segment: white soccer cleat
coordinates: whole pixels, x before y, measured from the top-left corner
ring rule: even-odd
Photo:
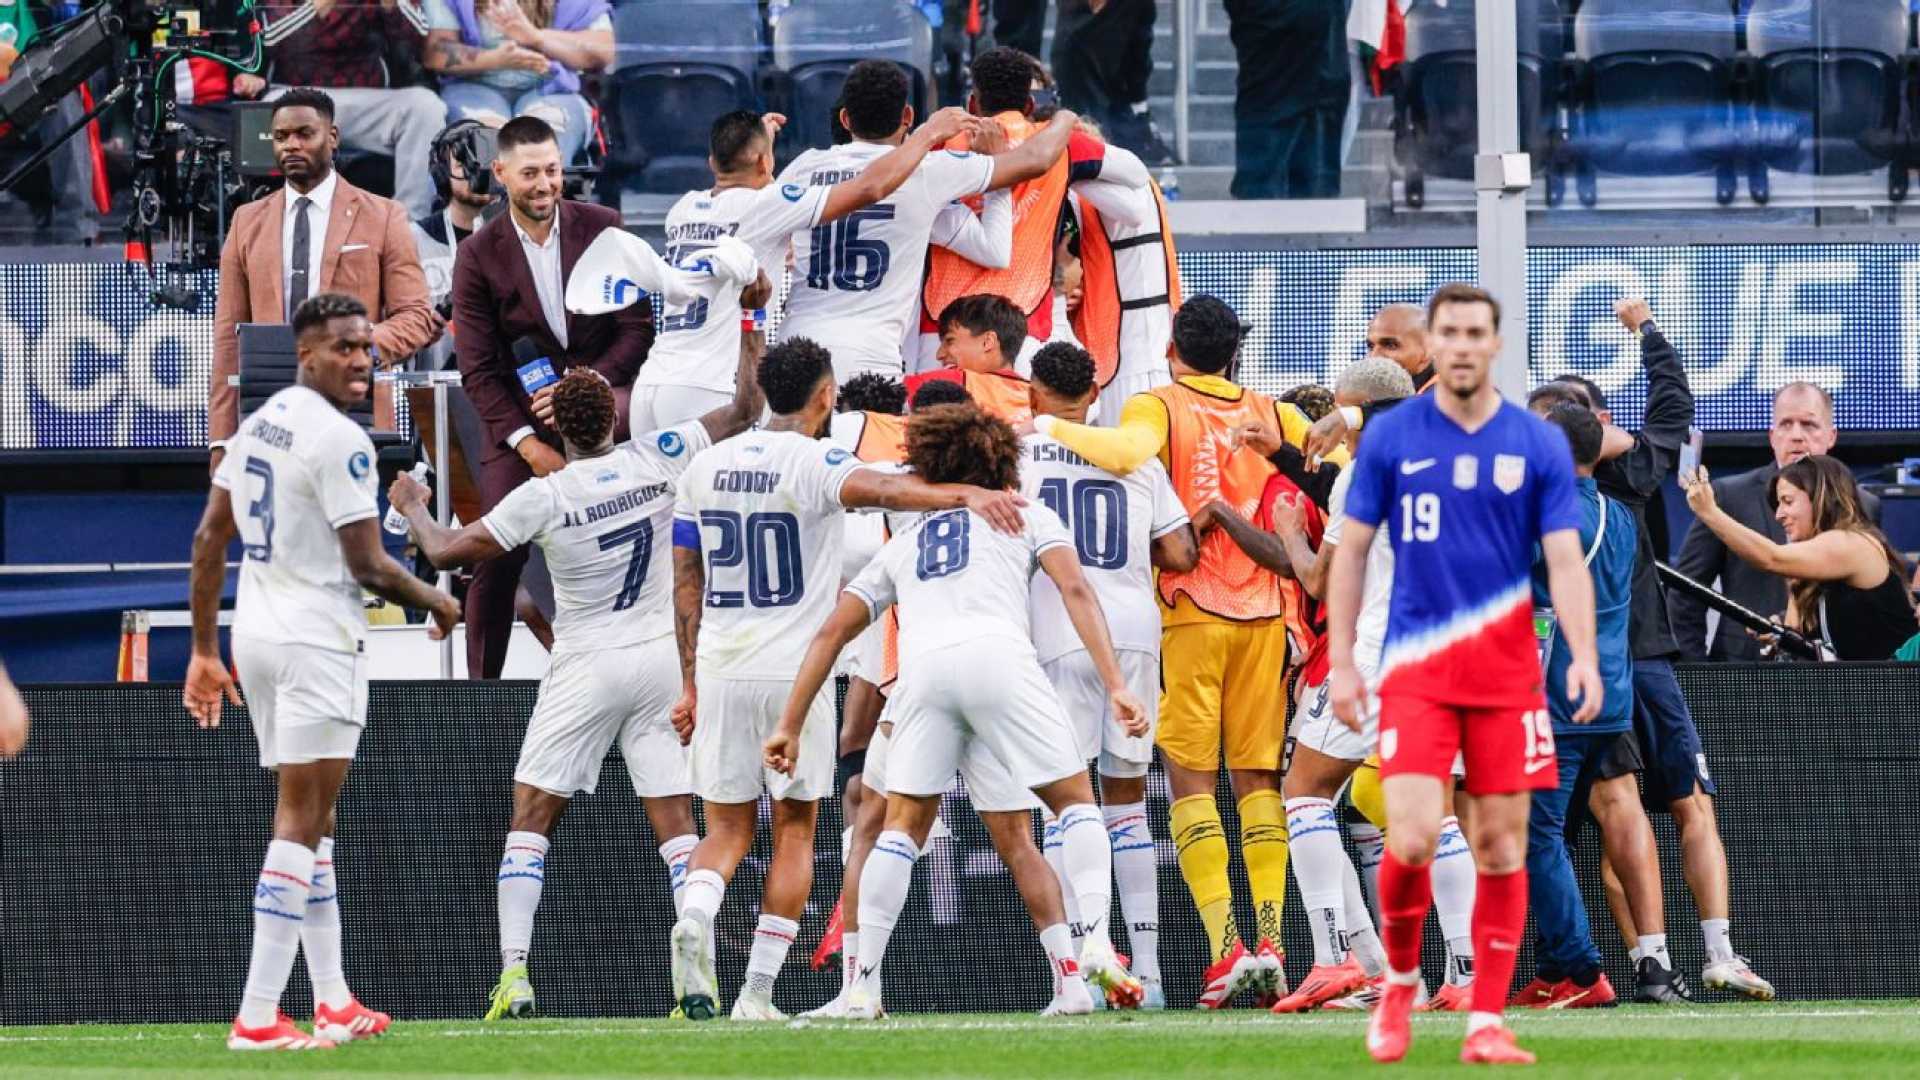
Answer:
[[[851,1021],[869,1021],[885,1019],[886,1014],[878,997],[870,997],[862,990],[855,988],[848,991],[844,1008],[841,1018]]]
[[[825,1004],[802,1014],[802,1018],[819,1020],[834,1019],[845,1019],[851,988],[844,988],[835,997]]]
[[[1076,977],[1062,980],[1053,999],[1039,1016],[1046,1017],[1089,1015],[1094,1009],[1092,996],[1084,979]]]
[[[735,1002],[730,1014],[730,1019],[736,1021],[785,1021],[789,1017],[773,1006],[770,1000],[759,1000],[752,996],[743,993]]]
[[[1163,1010],[1167,1007],[1164,988],[1161,979],[1148,979],[1141,979],[1143,989],[1143,998],[1140,1008],[1146,1010]]]
[[[705,921],[689,916],[675,921],[670,936],[671,976],[673,992],[679,1008],[686,1018],[698,1021],[711,1020],[717,1016],[717,982],[709,950],[710,928]]]
[[[1138,1009],[1145,996],[1143,984],[1130,973],[1113,948],[1109,941],[1090,938],[1084,944],[1079,963],[1084,980],[1099,990],[1103,1003],[1117,1009]]]
[[[1774,987],[1766,980],[1753,971],[1745,958],[1736,956],[1729,960],[1707,964],[1703,970],[1702,981],[1706,987],[1731,992],[1751,1000],[1772,1001],[1776,995]]]

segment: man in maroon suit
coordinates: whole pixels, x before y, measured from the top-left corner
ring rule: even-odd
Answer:
[[[538,346],[532,355],[548,358],[557,377],[573,366],[591,366],[615,386],[619,419],[627,416],[627,392],[654,337],[650,304],[640,303],[607,315],[571,315],[565,310],[565,284],[582,252],[603,230],[623,227],[618,211],[562,198],[562,162],[553,130],[539,118],[524,115],[500,127],[493,175],[508,195],[509,210],[462,241],[452,281],[456,353],[464,387],[482,421],[489,443],[481,459],[481,495],[488,510],[521,483],[564,466],[559,438],[551,428],[550,388],[529,394],[523,386],[513,346],[524,337]],[[528,550],[524,548],[477,567],[466,601],[468,670],[472,678],[497,678],[504,662],[514,609],[514,596]]]

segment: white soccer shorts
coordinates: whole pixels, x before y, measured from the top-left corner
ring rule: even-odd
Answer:
[[[1125,403],[1132,397],[1172,382],[1168,369],[1159,368],[1132,375],[1117,375],[1106,387],[1102,388],[1093,410],[1092,422],[1100,426],[1118,427]]]
[[[1158,655],[1136,650],[1119,650],[1116,656],[1130,691],[1145,704],[1150,728],[1144,736],[1129,736],[1111,710],[1109,696],[1087,650],[1078,650],[1043,664],[1045,674],[1057,692],[1074,732],[1082,760],[1097,759],[1100,774],[1120,778],[1145,777],[1152,759],[1160,692],[1160,667]]]
[[[636,794],[643,798],[684,795],[692,791],[687,749],[681,745],[670,722],[670,709],[679,696],[681,680],[676,643],[671,635],[626,647],[555,654],[544,680],[523,742],[514,780],[561,797],[594,792],[609,748],[617,744]]]
[[[971,806],[978,812],[1013,812],[1037,809],[1042,805],[1031,790],[1020,786],[1006,767],[983,742],[976,740],[968,748],[958,768]],[[883,798],[887,795],[887,763],[892,741],[886,727],[892,721],[883,714],[882,726],[877,727],[864,759],[862,781],[867,788]]]
[[[777,800],[818,801],[833,794],[837,752],[834,712],[829,690],[824,686],[812,703],[802,727],[798,762],[793,777],[764,768],[764,744],[777,726],[793,685],[791,679],[736,679],[696,673],[697,714],[691,749],[693,791],[704,800],[728,805],[756,801],[763,790]]]
[[[630,433],[635,436],[675,426],[700,417],[711,411],[729,405],[733,394],[700,387],[658,384],[634,385],[630,399]]]
[[[1002,640],[983,638],[950,646],[920,659],[912,671],[903,673],[890,712],[894,726],[886,765],[888,790],[918,797],[946,792],[954,773],[965,765],[983,784],[973,801],[990,810],[1007,792],[993,791],[992,767],[969,748],[977,742],[1006,770],[1011,782],[1026,792],[1085,770],[1058,696],[1030,652]]]
[[[1323,680],[1318,686],[1304,687],[1291,734],[1296,747],[1305,747],[1337,760],[1361,762],[1374,753],[1378,745],[1379,721],[1379,702],[1377,697],[1368,692],[1359,732],[1352,731],[1334,715],[1330,698],[1330,680]]]
[[[307,645],[265,642],[234,634],[232,643],[234,662],[260,752],[260,765],[267,769],[331,759],[353,759],[367,720],[368,678],[364,653],[335,651]]]

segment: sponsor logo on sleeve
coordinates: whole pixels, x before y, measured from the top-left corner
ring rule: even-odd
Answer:
[[[365,480],[371,474],[371,460],[368,454],[363,451],[356,451],[348,457],[347,468],[351,477],[357,481]]]
[[[803,186],[792,183],[786,183],[781,186],[781,194],[788,202],[799,202],[806,190]]]
[[[837,448],[828,450],[825,457],[826,463],[830,466],[837,466],[848,460],[852,455],[844,449]]]
[[[678,457],[684,452],[686,445],[684,438],[676,431],[668,430],[660,433],[656,441],[660,452],[669,457]]]

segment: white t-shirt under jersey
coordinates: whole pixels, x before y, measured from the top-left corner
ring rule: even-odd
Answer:
[[[481,520],[497,542],[509,550],[530,542],[541,546],[552,579],[555,603],[553,655],[625,647],[672,634],[672,565],[670,535],[676,481],[695,455],[711,444],[704,424],[694,421],[644,435],[601,456],[572,461],[555,473],[522,483]]]
[[[230,493],[233,514],[244,548],[232,633],[261,642],[302,645],[343,652],[358,651],[367,629],[361,589],[350,575],[337,533],[340,527],[376,516],[374,450],[365,430],[320,394],[297,384],[277,392],[240,425],[212,482]]]
[[[1027,612],[1029,583],[1041,553],[1058,546],[1072,547],[1073,541],[1057,517],[1041,507],[1028,506],[1023,512],[1026,527],[1018,537],[999,532],[972,510],[958,509],[924,513],[886,544],[846,590],[866,602],[874,618],[896,602],[901,608],[899,654],[903,673],[941,648],[983,638],[1001,638],[1030,653],[1033,647]]]
[[[992,157],[938,149],[927,155],[913,175],[885,200],[833,222],[793,233],[794,277],[779,338],[806,337],[826,347],[833,356],[836,377],[841,383],[866,370],[896,376],[901,373],[901,346],[910,323],[917,316],[930,233],[940,212],[954,201],[986,190],[994,170]],[[855,176],[894,147],[858,141],[834,147],[804,151],[780,176],[781,186],[827,187]]]
[[[1021,475],[1022,493],[1054,511],[1073,538],[1081,566],[1104,611],[1115,648],[1159,655],[1162,617],[1155,594],[1151,558],[1153,541],[1187,523],[1190,519],[1157,458],[1121,478],[1095,466],[1052,438],[1037,433],[1025,437]],[[1047,575],[1035,575],[1031,592],[1031,614],[1034,642],[1040,661],[1044,663],[1085,647],[1072,624],[1056,586]]]
[[[728,439],[699,454],[680,480],[675,505],[675,546],[699,548],[705,567],[705,595],[696,659],[702,674],[741,679],[792,680],[813,637],[835,606],[843,563],[842,485],[861,464],[850,452],[830,442],[787,431],[753,430]]]
[[[1394,557],[1387,529],[1383,527],[1375,531],[1368,551],[1362,605],[1357,617],[1353,656],[1356,666],[1370,685],[1377,675],[1391,601]],[[1347,468],[1339,474],[1330,493],[1327,520],[1322,539],[1323,546],[1340,544],[1346,518],[1344,509],[1353,471]]]
[[[711,247],[718,236],[732,236],[749,245],[777,292],[783,273],[790,234],[815,226],[831,189],[774,184],[758,190],[738,186],[717,192],[695,191],[687,193],[672,207],[665,221],[668,261],[677,265]],[[637,385],[691,386],[728,394],[733,389],[740,345],[740,288],[730,283],[708,283],[690,304],[664,306],[652,347],[636,381]]]

